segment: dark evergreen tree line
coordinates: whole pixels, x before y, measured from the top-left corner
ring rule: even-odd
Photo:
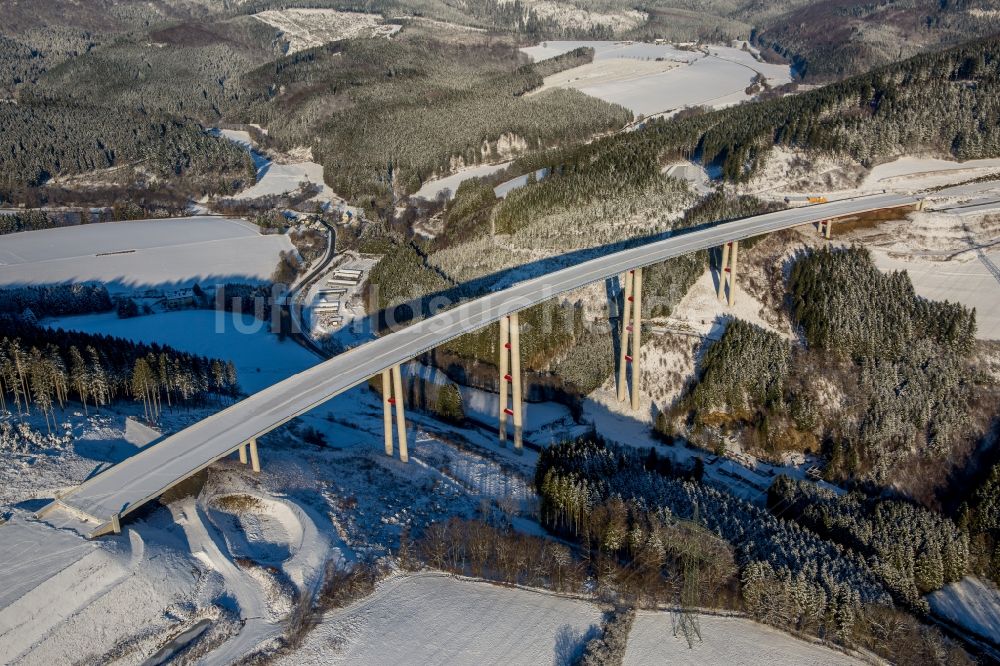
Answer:
[[[814,354],[832,354],[852,366],[853,381],[842,388],[852,396],[852,403],[832,427],[833,444],[831,454],[838,473],[853,472],[881,483],[889,478],[895,464],[914,450],[921,457],[943,460],[968,433],[971,425],[967,416],[974,391],[974,378],[968,358],[974,344],[975,312],[957,304],[933,302],[916,296],[906,273],[882,274],[875,266],[868,251],[858,248],[845,251],[824,250],[810,254],[794,264],[789,281],[793,315]]]
[[[906,501],[871,497],[856,491],[842,496],[822,489],[812,482],[794,480],[782,475],[772,483],[768,493],[768,508],[776,515],[795,521],[823,537],[840,544],[862,555],[900,602],[921,610],[928,609],[922,595],[959,580],[969,572],[969,535],[958,528],[949,518]]]
[[[164,345],[138,343],[120,338],[44,328],[0,316],[0,409],[28,415],[33,409],[40,412],[55,425],[54,408],[63,408],[70,399],[78,400],[86,410],[129,398],[142,402],[147,420],[155,421],[164,406],[200,404],[211,395],[233,397],[239,393],[235,368],[232,363],[181,352]]]
[[[113,305],[109,294],[104,284],[90,283],[78,283],[76,284],[44,285],[10,289],[0,289],[0,314],[6,313],[20,316],[27,308],[38,318],[49,316],[63,316],[111,311]]]
[[[1000,583],[1000,463],[996,463],[990,469],[985,479],[968,493],[968,498],[959,509],[957,519],[960,525],[968,529],[971,535],[973,556],[976,569],[990,578],[995,582]]]
[[[551,528],[572,534],[607,539],[610,535],[594,531],[593,509],[607,499],[616,497],[628,503],[633,502],[647,511],[663,513],[684,520],[696,519],[707,528],[730,543],[735,550],[737,564],[744,573],[755,563],[764,563],[771,571],[798,581],[816,597],[820,615],[832,623],[835,617],[859,616],[862,604],[873,603],[884,604],[891,603],[881,580],[860,557],[847,553],[797,525],[776,519],[765,510],[697,482],[686,482],[646,468],[644,457],[636,450],[590,441],[566,442],[543,450],[536,469],[535,484],[542,501],[542,518]],[[832,638],[841,630],[832,624],[826,628]]]
[[[769,410],[783,407],[785,384],[791,359],[790,345],[777,334],[736,318],[729,323],[721,339],[710,345],[702,358],[698,381],[691,392],[688,403],[702,416],[720,410],[735,418],[750,419],[758,409]]]

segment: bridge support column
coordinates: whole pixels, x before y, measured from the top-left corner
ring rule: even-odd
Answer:
[[[722,261],[720,267],[720,273],[718,293],[718,297],[721,301],[726,296],[728,305],[731,307],[735,304],[735,298],[736,278],[738,255],[738,241],[732,241],[723,246],[722,251]]]
[[[256,439],[251,439],[248,443],[251,467],[253,472],[258,473],[261,471]]]
[[[243,444],[238,448],[239,462],[242,464],[246,465],[248,461],[247,454],[247,444]]]
[[[121,532],[120,518],[118,514],[114,514],[111,518],[112,528],[113,534],[120,534]]]
[[[382,371],[382,392],[384,412],[384,428],[385,450],[386,455],[393,456],[393,408],[395,405],[395,417],[400,457],[401,462],[408,462],[408,453],[401,373],[401,367],[397,365]]]
[[[722,254],[719,269],[718,299],[722,300],[725,295],[730,249],[732,243],[727,243],[722,246]]]
[[[393,404],[391,370],[387,369],[382,371],[382,396],[384,416],[384,437],[385,455],[392,457],[394,453],[393,436],[393,428],[392,405]]]
[[[624,281],[624,305],[621,317],[620,352],[618,382],[618,400],[625,402],[626,392],[630,393],[632,409],[638,409],[640,390],[641,318],[642,274],[641,268],[627,272]],[[631,377],[631,390],[627,383]]]
[[[521,451],[523,444],[523,423],[522,384],[519,342],[519,317],[517,312],[500,319],[499,371],[500,375],[499,424],[499,437],[501,444],[507,441],[507,416],[512,418],[514,429],[514,450]]]
[[[619,369],[617,387],[617,397],[620,403],[625,401],[627,387],[627,367],[629,356],[628,351],[631,326],[630,321],[632,310],[634,272],[630,271],[625,274],[623,290],[623,304],[620,319],[621,324]]]
[[[821,234],[827,239],[831,239],[832,232],[833,220],[828,219],[826,220],[821,220],[819,223],[819,230]]]

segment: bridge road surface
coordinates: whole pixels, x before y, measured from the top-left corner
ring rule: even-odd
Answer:
[[[506,289],[464,303],[362,345],[286,379],[168,437],[67,492],[39,514],[60,505],[74,513],[86,515],[101,525],[91,533],[92,537],[110,530],[113,517],[121,517],[217,460],[235,452],[243,444],[266,433],[390,367],[409,360],[463,334],[477,330],[509,314],[586,285],[685,254],[723,244],[818,221],[883,209],[917,205],[918,198],[902,195],[884,194],[780,211],[703,228],[600,257],[518,283]]]

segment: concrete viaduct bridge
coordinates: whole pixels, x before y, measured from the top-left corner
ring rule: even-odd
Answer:
[[[501,374],[500,437],[506,440],[508,416],[513,423],[514,447],[520,449],[522,418],[518,312],[556,296],[624,273],[626,311],[622,317],[622,339],[618,383],[619,399],[624,400],[629,390],[626,373],[631,372],[631,400],[634,408],[638,406],[639,392],[642,268],[695,251],[722,246],[722,270],[718,296],[734,304],[739,241],[804,224],[816,224],[827,238],[835,221],[877,211],[922,208],[922,200],[909,196],[884,194],[789,209],[711,226],[606,255],[518,283],[511,287],[464,303],[355,348],[259,392],[169,437],[63,494],[39,512],[39,516],[59,508],[93,525],[89,537],[120,531],[120,519],[221,458],[237,453],[242,461],[259,472],[258,438],[335,396],[376,376],[382,377],[386,455],[394,454],[393,429],[397,432],[400,460],[408,461],[400,365],[448,341],[497,321],[501,322],[499,370]]]

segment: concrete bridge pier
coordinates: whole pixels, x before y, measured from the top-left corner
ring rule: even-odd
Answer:
[[[732,307],[735,303],[736,276],[738,256],[738,241],[733,241],[726,244],[722,247],[722,260],[720,266],[720,274],[718,292],[718,297],[721,301],[726,296],[729,307]]]
[[[519,343],[519,317],[517,312],[500,319],[499,371],[500,375],[499,424],[499,437],[501,444],[507,441],[507,416],[512,418],[514,429],[514,449],[520,451],[523,445],[523,427],[522,382]]]
[[[255,474],[261,471],[256,439],[250,439],[248,444],[250,461],[252,470]]]
[[[384,429],[385,451],[386,455],[392,457],[394,453],[393,434],[393,407],[395,407],[395,422],[399,444],[400,461],[408,463],[408,451],[401,374],[401,365],[396,365],[392,367],[382,371],[382,392],[384,412]]]
[[[821,220],[819,223],[819,230],[821,234],[827,240],[831,239],[833,223],[833,219],[828,219],[826,220]]]
[[[250,464],[253,471],[256,473],[260,473],[260,464],[256,439],[252,439],[240,445],[237,451],[240,463],[244,465]]]
[[[621,319],[620,352],[618,382],[618,398],[621,403],[625,401],[627,390],[630,394],[632,409],[639,409],[640,374],[642,303],[642,268],[627,272],[624,281],[624,305]],[[631,389],[628,382],[631,378]]]

